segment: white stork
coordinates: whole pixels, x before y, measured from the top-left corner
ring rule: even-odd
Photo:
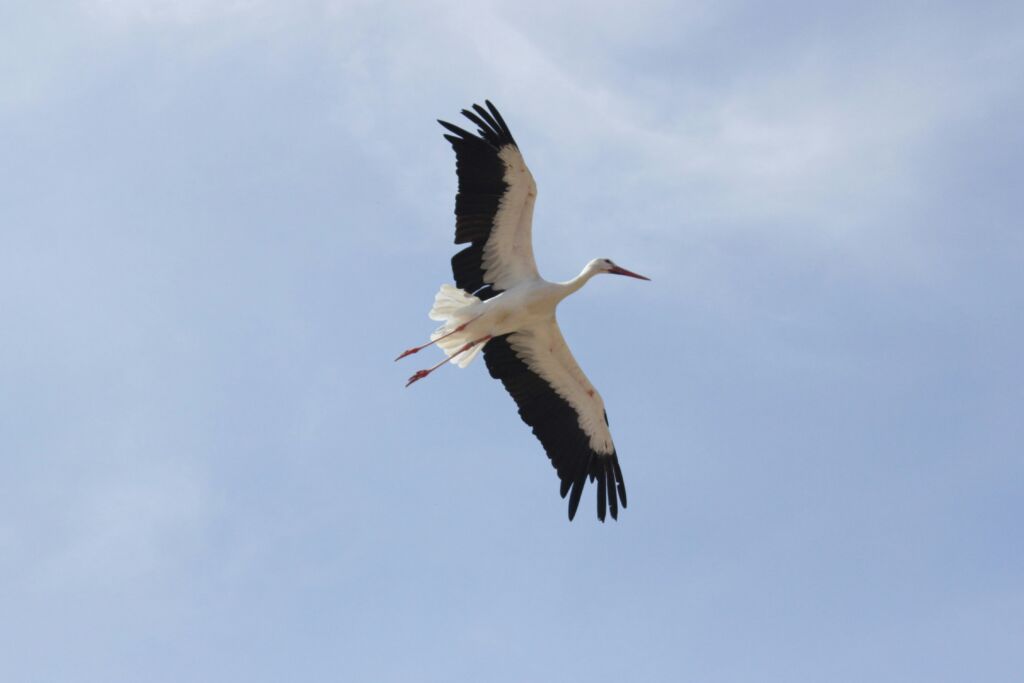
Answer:
[[[479,128],[476,135],[445,121],[439,121],[455,151],[458,188],[455,204],[456,225],[455,244],[470,244],[451,259],[456,286],[442,285],[428,317],[443,322],[427,344],[404,351],[397,360],[437,343],[448,358],[411,376],[406,387],[425,377],[448,361],[465,368],[482,348],[491,377],[500,379],[519,407],[519,414],[540,440],[561,481],[561,497],[570,493],[568,519],[575,515],[587,478],[597,482],[597,515],[603,523],[609,506],[613,520],[617,518],[619,501],[626,508],[626,491],[602,398],[575,361],[559,329],[555,315],[556,306],[598,274],[610,273],[648,280],[603,258],[590,261],[576,278],[562,283],[548,282],[539,275],[532,250],[531,225],[537,186],[506,124],[494,105],[486,100],[487,110],[477,104],[461,113]]]

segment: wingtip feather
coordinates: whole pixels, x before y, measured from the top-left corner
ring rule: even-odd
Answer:
[[[618,508],[617,492],[615,484],[615,479],[614,470],[611,464],[606,464],[606,479],[607,493],[610,504],[610,512],[613,520],[617,520]]]
[[[569,520],[572,521],[577,511],[582,495],[583,490],[586,482],[586,475],[585,472],[573,482],[572,490],[569,502]]]
[[[616,457],[614,463],[615,477],[617,481],[618,494],[623,508],[627,508],[627,501],[626,490],[622,473],[620,466]]]
[[[460,127],[443,120],[438,119],[437,121],[441,126],[463,139],[474,137],[473,134]]]

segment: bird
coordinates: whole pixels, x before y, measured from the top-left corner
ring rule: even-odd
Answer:
[[[430,335],[430,342],[405,350],[396,361],[436,344],[446,355],[440,362],[409,377],[407,388],[449,362],[464,368],[482,351],[490,376],[501,381],[518,406],[519,415],[538,438],[559,477],[561,498],[568,496],[568,518],[574,520],[587,480],[596,484],[597,516],[603,524],[608,512],[617,520],[619,507],[627,508],[626,489],[602,397],[577,364],[560,330],[555,314],[558,304],[599,274],[615,274],[643,280],[651,279],[620,267],[608,258],[591,259],[576,277],[564,282],[550,282],[539,276],[532,245],[532,221],[537,185],[503,117],[488,99],[485,107],[475,104],[460,113],[477,127],[476,134],[446,121],[438,120],[456,155],[455,244],[469,244],[450,259],[455,283],[441,285],[428,316],[442,324]]]

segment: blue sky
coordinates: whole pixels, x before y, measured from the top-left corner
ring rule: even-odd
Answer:
[[[1024,239],[1021,232],[1024,130],[1024,11],[1019,3],[588,3],[449,3],[136,0],[12,2],[0,8],[0,603],[0,679],[23,681],[419,680],[1006,681],[1024,669],[1023,457]],[[403,380],[430,358],[390,362],[433,328],[426,314],[452,253],[453,157],[435,122],[486,96],[502,109],[539,183],[534,240],[542,274],[566,280],[592,257],[610,257],[654,281],[599,278],[561,307],[560,323],[578,359],[604,395],[631,497],[618,523],[596,523],[591,488],[571,525],[553,472],[507,396],[479,362],[463,372],[450,367],[406,391]]]

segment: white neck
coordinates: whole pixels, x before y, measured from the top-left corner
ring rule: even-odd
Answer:
[[[564,283],[560,283],[563,288],[563,293],[561,298],[564,298],[580,289],[594,276],[600,272],[592,267],[588,264],[576,277]]]

